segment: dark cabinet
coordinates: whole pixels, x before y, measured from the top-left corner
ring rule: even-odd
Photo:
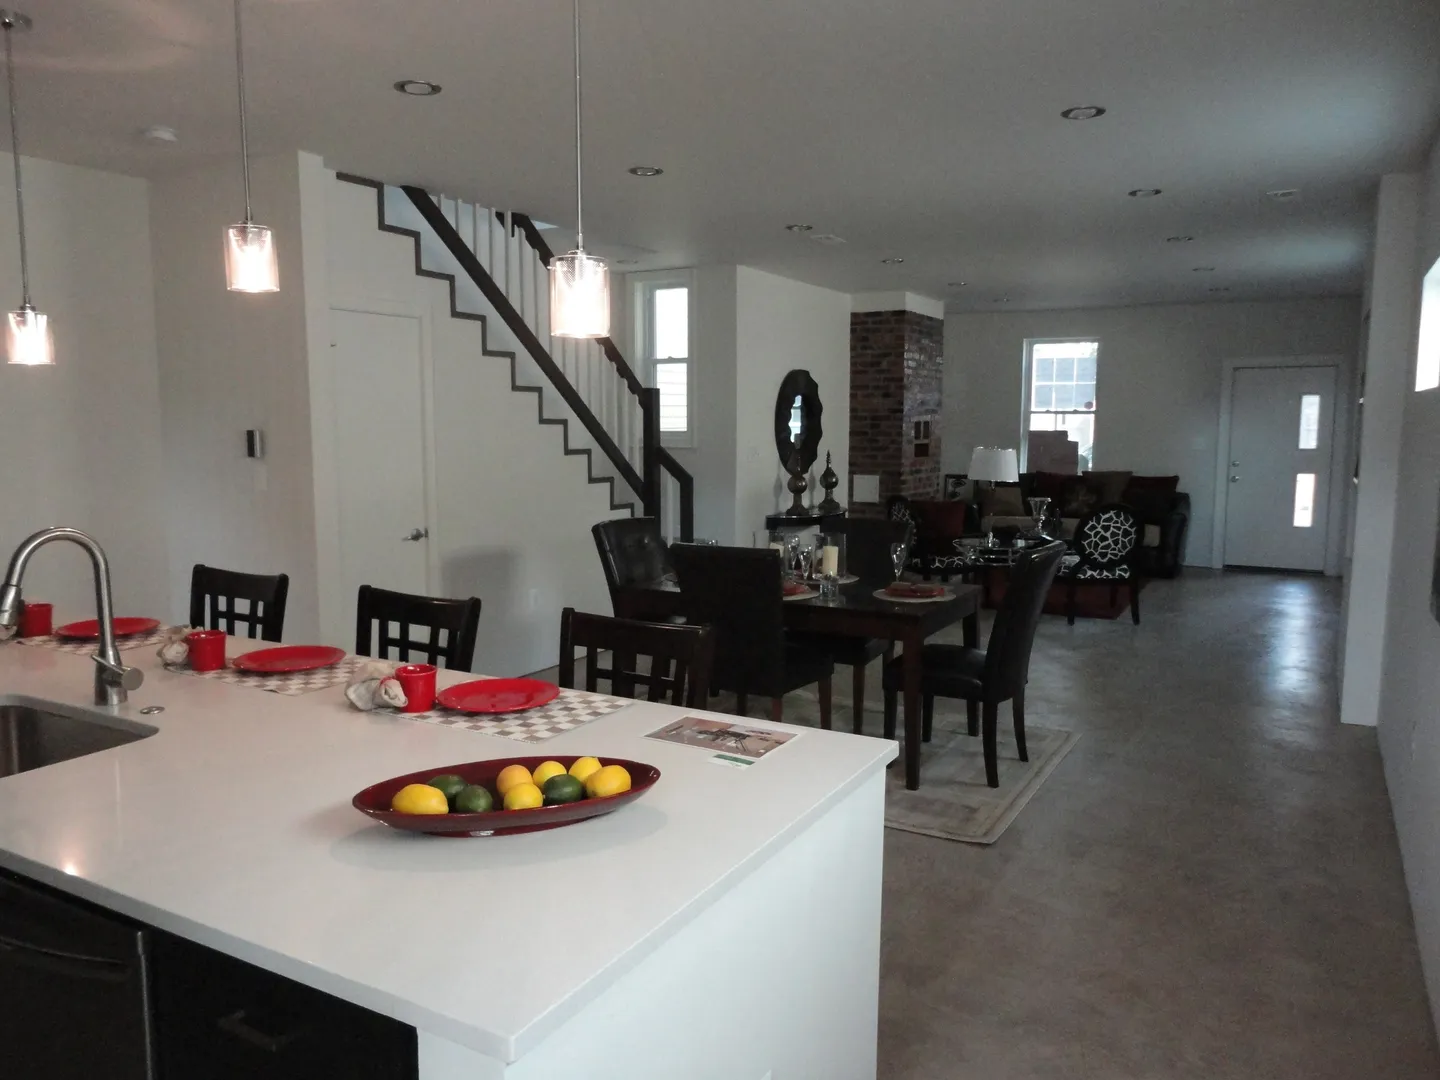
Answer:
[[[416,1080],[418,1065],[414,1028],[218,952],[158,931],[152,934],[153,982],[160,1080],[309,1080],[319,1077],[342,1077],[346,1080]]]

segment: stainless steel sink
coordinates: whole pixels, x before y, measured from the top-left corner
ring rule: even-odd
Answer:
[[[0,698],[0,777],[10,776],[131,743],[155,734],[156,728],[105,713],[37,699],[10,696]]]

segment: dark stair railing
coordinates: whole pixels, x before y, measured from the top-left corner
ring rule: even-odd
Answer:
[[[598,338],[598,344],[630,393],[636,397],[642,416],[642,470],[638,472],[554,360],[546,347],[427,192],[408,184],[400,189],[493,307],[611,463],[618,477],[638,494],[645,516],[661,518],[662,469],[675,479],[679,496],[678,530],[682,541],[694,539],[693,477],[661,443],[659,425],[659,390],[642,384],[610,337]],[[547,266],[553,255],[530,216],[513,212],[507,216]]]

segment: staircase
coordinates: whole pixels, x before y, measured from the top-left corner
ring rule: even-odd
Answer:
[[[579,340],[550,337],[548,264],[552,255],[535,223],[523,213],[493,210],[407,186],[399,188],[340,173],[338,179],[375,188],[379,192],[380,228],[411,236],[416,244],[416,273],[450,279],[454,316],[484,320],[497,315],[517,347],[510,353],[512,390],[536,396],[540,423],[562,427],[565,454],[586,456],[589,482],[610,485],[610,505],[614,511],[658,518],[664,534],[684,540],[693,539],[693,479],[659,441],[659,390],[644,386],[611,339]]]

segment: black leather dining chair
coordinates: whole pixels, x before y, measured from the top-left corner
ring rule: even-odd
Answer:
[[[1019,760],[1028,761],[1024,724],[1024,694],[1033,642],[1048,592],[1068,547],[1058,542],[1021,553],[1010,568],[1008,587],[997,611],[986,650],[948,643],[925,644],[922,649],[923,740],[930,741],[935,697],[966,699],[970,734],[977,734],[977,712],[983,713],[983,749],[988,786],[999,787],[997,742],[998,706],[1006,700],[1011,701]],[[899,658],[887,664],[884,671],[885,736],[894,739],[898,712],[898,696],[903,686],[903,664]]]
[[[238,627],[243,624],[247,638],[276,642],[282,641],[289,581],[288,574],[266,575],[248,573],[195,564],[193,568],[190,595],[189,622],[191,627],[223,631],[231,636],[238,636]],[[236,609],[236,601],[246,601],[247,607],[243,612]]]
[[[734,691],[737,696],[736,712],[745,715],[750,693],[771,697],[771,720],[783,721],[783,695],[811,684],[818,684],[821,727],[830,728],[833,662],[824,650],[787,636],[783,626],[781,562],[777,551],[762,549],[678,544],[670,549],[681,592],[681,606],[689,623],[709,626],[715,636],[710,691]]]
[[[616,617],[660,621],[667,617],[661,608],[665,597],[650,598],[644,593],[626,587],[651,585],[674,573],[668,547],[662,537],[657,519],[643,517],[616,519],[598,523],[591,528],[612,602],[612,612]]]
[[[358,589],[357,609],[356,654],[384,659],[390,658],[392,648],[399,660],[409,662],[417,652],[426,662],[450,669],[471,671],[482,604],[479,598],[458,599],[438,598],[402,593],[364,585]],[[429,632],[424,640],[415,640],[411,634],[412,626]],[[391,624],[398,624],[398,632],[392,632]],[[378,623],[378,635],[371,625]]]

